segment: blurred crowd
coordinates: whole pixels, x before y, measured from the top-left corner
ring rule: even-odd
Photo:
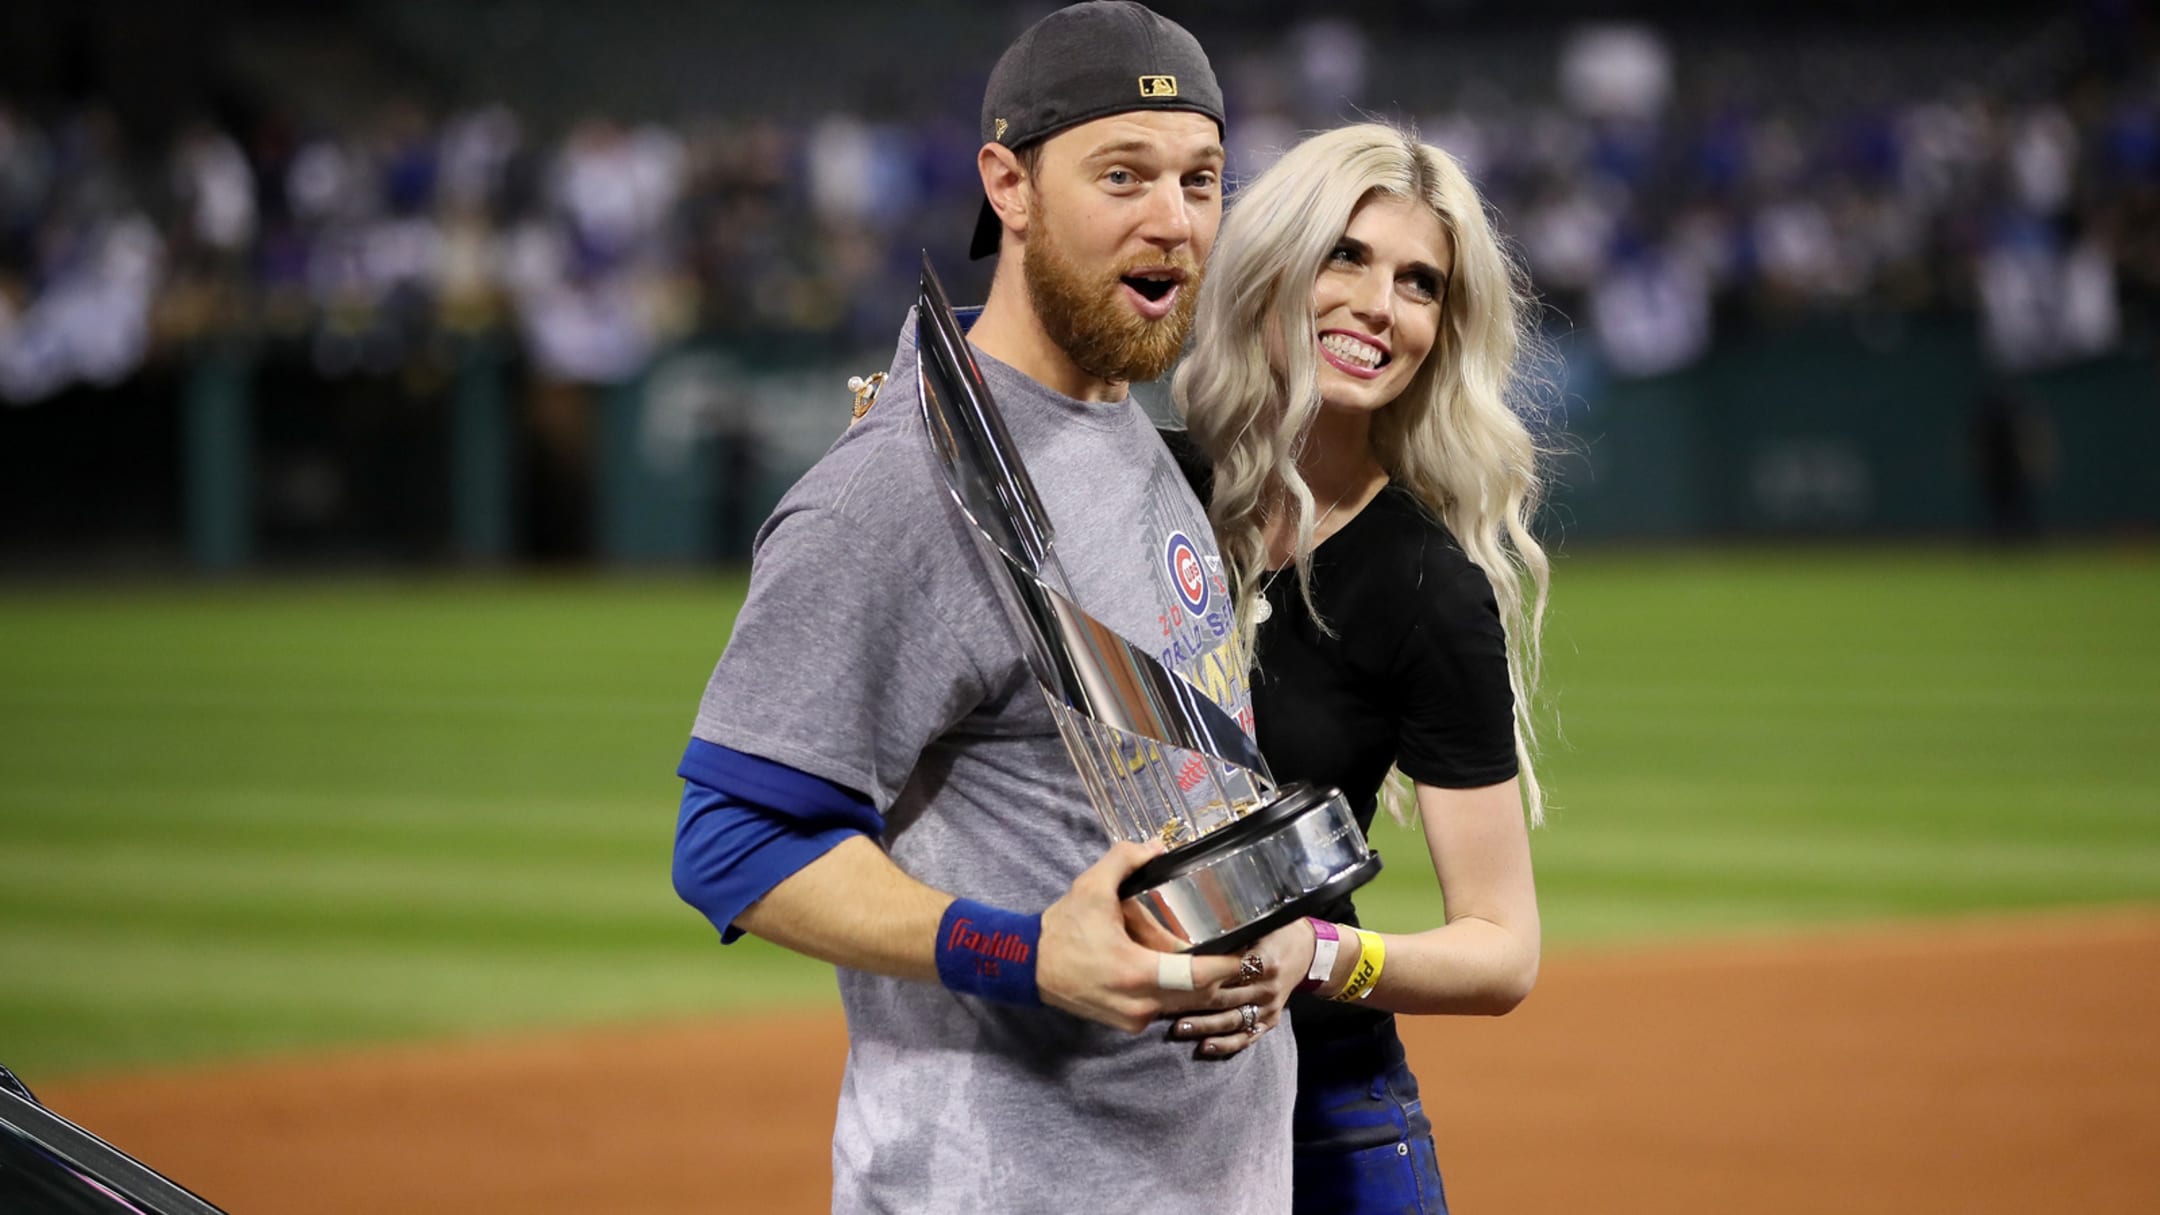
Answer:
[[[1748,103],[1732,87],[1677,90],[1663,45],[1638,31],[1614,30],[1577,38],[1561,67],[1565,108],[1464,110],[1437,118],[1427,133],[1470,163],[1526,252],[1538,290],[1588,326],[1614,372],[1643,376],[1683,367],[1704,355],[1716,330],[1812,312],[1841,311],[1888,336],[1901,315],[1947,309],[1976,311],[1988,358],[2002,371],[2024,371],[2107,352],[2123,337],[2125,305],[2145,315],[2160,298],[2160,64],[2147,59],[2110,74],[2090,64],[2047,90],[1990,89],[1975,80],[1937,91],[1901,94],[1897,82],[1855,74],[1824,80],[1822,94]]]
[[[95,106],[40,113],[0,99],[0,400],[35,401],[77,382],[110,383],[159,351],[234,335],[302,344],[323,374],[388,373],[475,334],[514,333],[544,375],[579,383],[620,382],[684,336],[810,339],[873,348],[887,342],[923,247],[959,255],[977,195],[974,118],[839,112],[794,125],[757,117],[632,125],[597,116],[544,132],[504,105],[435,111],[405,100],[331,130],[269,114],[244,125],[191,121],[154,147],[136,146]],[[2143,54],[2081,63],[2040,86],[1907,88],[1896,78],[1801,95],[1761,96],[1742,72],[1693,73],[1658,36],[1636,26],[1585,30],[1565,40],[1548,87],[1535,95],[1450,84],[1423,109],[1369,99],[1373,49],[1353,26],[1322,21],[1293,31],[1283,71],[1224,71],[1231,90],[1233,182],[1305,130],[1343,120],[1362,102],[1409,119],[1466,163],[1521,250],[1554,316],[1590,331],[1614,375],[1656,375],[1701,359],[1722,329],[1826,312],[1883,318],[1943,309],[1973,312],[1996,364],[2018,370],[2105,352],[2160,298],[2160,63]],[[1301,110],[1289,97],[1341,99]]]

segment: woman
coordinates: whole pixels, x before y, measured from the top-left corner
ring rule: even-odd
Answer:
[[[1209,475],[1203,492],[1235,585],[1239,619],[1255,636],[1254,702],[1259,742],[1276,777],[1341,787],[1368,829],[1391,769],[1400,772],[1389,809],[1401,820],[1413,801],[1446,903],[1444,925],[1382,935],[1362,928],[1349,902],[1268,941],[1271,972],[1315,973],[1290,1005],[1301,1057],[1294,1166],[1299,1211],[1446,1211],[1429,1128],[1392,1014],[1504,1014],[1524,998],[1536,980],[1540,935],[1526,823],[1542,820],[1528,712],[1549,565],[1527,526],[1540,492],[1537,445],[1514,409],[1529,309],[1525,280],[1497,243],[1476,190],[1450,156],[1386,125],[1364,124],[1312,137],[1239,192],[1221,232],[1196,320],[1195,347],[1174,380],[1174,396]],[[1185,1017],[1172,1030],[1213,1055],[1236,1049],[1239,1012]]]

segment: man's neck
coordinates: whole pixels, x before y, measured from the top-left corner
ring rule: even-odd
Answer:
[[[1048,334],[1035,311],[1024,282],[1017,254],[1000,260],[988,298],[978,319],[967,333],[971,344],[1050,390],[1078,400],[1108,402],[1125,400],[1129,389],[1123,381],[1104,381],[1082,370]]]

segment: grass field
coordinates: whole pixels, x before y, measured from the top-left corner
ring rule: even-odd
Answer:
[[[677,757],[706,672],[729,631],[739,580],[388,582],[0,592],[0,1060],[34,1080],[60,1074],[418,1036],[443,1036],[831,998],[830,972],[750,941],[726,950],[667,883]],[[1543,768],[1555,806],[1536,842],[1549,945],[1558,948],[2049,906],[2160,900],[2160,558],[2132,551],[2011,559],[1905,552],[1577,557],[1563,562],[1547,648],[1549,689],[1561,720]],[[1390,867],[1360,903],[1381,926],[1416,926],[1438,913],[1419,838],[1386,826],[1374,833]]]

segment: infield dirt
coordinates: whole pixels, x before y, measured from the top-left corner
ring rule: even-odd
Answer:
[[[1459,1212],[1960,1212],[2153,1212],[2160,1202],[2160,913],[2140,911],[1646,951],[1549,955],[1536,995],[1506,1019],[1406,1019],[1403,1028],[1437,1128],[1452,1207]],[[149,1161],[236,1215],[824,1211],[828,1201],[827,1144],[846,1040],[837,1012],[820,1012],[436,1046],[37,1085],[46,1103]]]

